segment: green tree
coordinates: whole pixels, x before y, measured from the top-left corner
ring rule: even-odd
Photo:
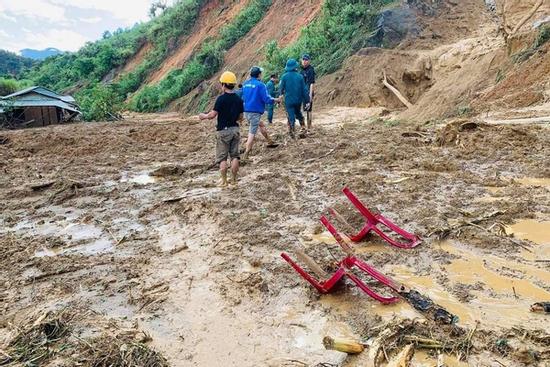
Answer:
[[[96,84],[82,91],[77,94],[77,99],[80,104],[83,119],[86,121],[96,121],[113,120],[120,112],[122,108],[123,102],[115,92],[111,86],[107,86],[100,84]]]

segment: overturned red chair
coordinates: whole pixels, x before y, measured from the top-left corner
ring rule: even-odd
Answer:
[[[376,232],[379,236],[391,245],[399,248],[408,249],[414,248],[421,243],[421,239],[414,234],[408,232],[398,226],[382,215],[372,213],[357,197],[352,191],[344,187],[343,192],[358,210],[365,219],[365,226],[356,234],[347,234],[350,239],[354,242],[360,242],[367,236],[370,231]],[[385,227],[402,238],[402,242],[391,237],[378,226],[381,225]],[[341,221],[343,221],[347,224],[341,215],[335,210],[331,208],[329,210],[331,214]]]
[[[380,273],[374,268],[355,257],[352,250],[345,242],[337,231],[324,215],[320,220],[334,237],[342,248],[348,255],[338,263],[338,268],[335,273],[331,276],[327,273],[312,259],[304,253],[300,251],[296,252],[301,261],[307,264],[310,269],[321,279],[316,279],[302,268],[285,253],[280,254],[301,276],[311,284],[320,292],[324,294],[331,292],[335,286],[343,277],[347,277],[363,291],[371,297],[384,304],[396,303],[400,299],[394,296],[388,297],[378,294],[368,286],[357,276],[350,271],[353,269],[357,269],[367,274],[394,292],[399,291],[400,285]]]

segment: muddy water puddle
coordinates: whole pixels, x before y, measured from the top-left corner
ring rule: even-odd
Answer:
[[[538,178],[528,177],[524,177],[522,178],[516,179],[517,182],[524,186],[539,186],[543,187],[550,188],[550,178]]]
[[[539,221],[531,219],[527,219],[523,220],[519,220],[514,224],[506,228],[507,235],[513,235],[519,239],[528,240],[537,244],[542,245],[550,245],[550,221]]]
[[[75,254],[80,254],[90,256],[97,255],[114,251],[114,243],[107,239],[99,239],[91,243],[70,247],[65,247],[43,248],[35,252],[34,255],[36,257],[51,257],[60,255]]]
[[[529,312],[529,306],[534,302],[550,299],[550,293],[535,283],[550,284],[550,273],[532,265],[527,265],[493,255],[478,254],[449,242],[444,242],[439,245],[445,251],[459,257],[447,265],[438,267],[440,271],[444,271],[449,283],[443,286],[431,276],[418,276],[414,274],[406,267],[388,267],[387,272],[392,274],[395,279],[427,295],[434,301],[459,317],[459,324],[473,326],[477,320],[488,326],[510,327],[516,325],[535,325],[545,320],[542,316]],[[407,304],[403,302],[392,306],[373,305],[372,311],[386,319],[397,315],[411,318],[420,316]],[[465,284],[474,298],[468,302],[462,302],[453,295],[450,289],[457,284]],[[500,273],[506,270],[510,270],[522,278],[511,277]]]
[[[152,184],[158,182],[158,178],[156,177],[151,176],[148,172],[141,172],[137,174],[132,175],[130,172],[123,172],[120,181],[122,183],[134,183],[138,185],[147,185]]]

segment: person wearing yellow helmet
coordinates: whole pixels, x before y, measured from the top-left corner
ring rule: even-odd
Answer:
[[[221,75],[220,80],[223,92],[216,100],[213,110],[208,113],[202,113],[198,115],[200,120],[217,118],[216,164],[220,164],[221,184],[223,187],[227,186],[228,156],[231,160],[231,184],[237,185],[237,178],[239,167],[240,154],[239,150],[240,138],[240,131],[239,122],[243,120],[244,107],[242,99],[235,93],[235,87],[237,83],[237,79],[234,73],[227,71]]]

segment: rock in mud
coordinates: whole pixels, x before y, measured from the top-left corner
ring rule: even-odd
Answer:
[[[420,27],[418,24],[416,16],[412,9],[405,7],[401,7],[399,8],[386,10],[381,13],[377,21],[377,26],[376,30],[366,44],[370,47],[394,48],[404,39],[408,36],[418,36],[420,33]]]

